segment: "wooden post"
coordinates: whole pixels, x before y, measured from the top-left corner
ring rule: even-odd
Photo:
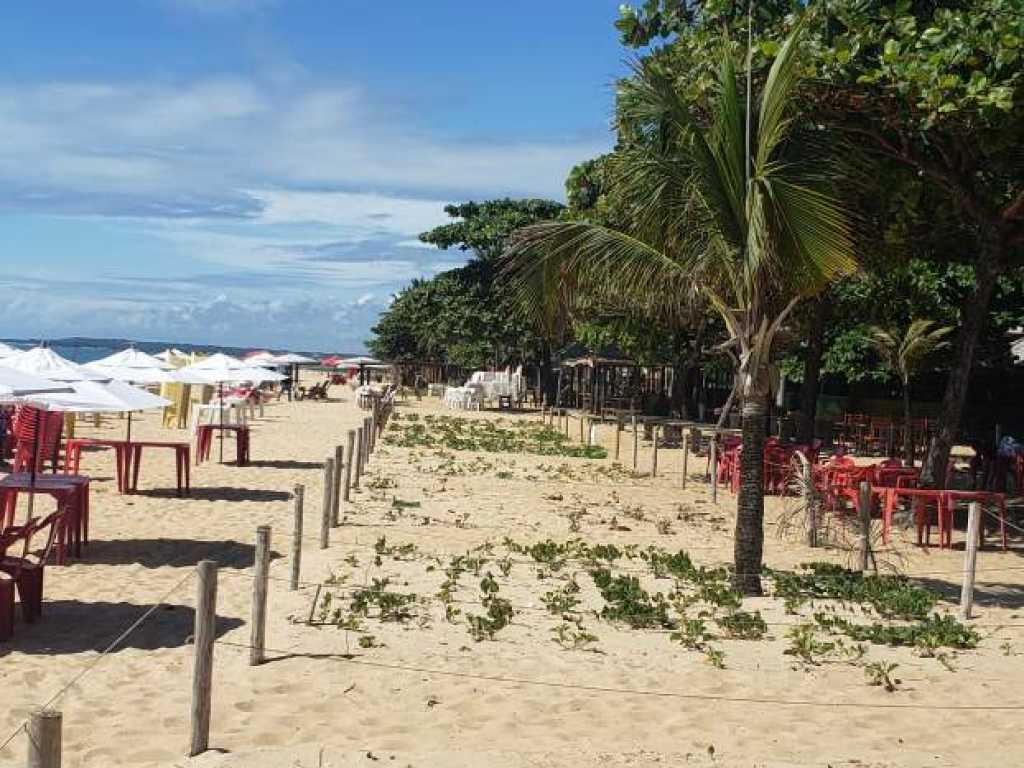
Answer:
[[[197,596],[194,626],[194,660],[191,711],[191,738],[188,756],[194,756],[209,749],[209,738],[212,707],[212,686],[213,656],[216,626],[217,564],[209,559],[197,563]]]
[[[332,487],[334,475],[334,461],[333,457],[328,457],[324,462],[323,485],[322,514],[320,536],[320,549],[326,549],[329,545],[329,535],[332,519]]]
[[[570,437],[570,418],[569,414],[568,409],[563,410],[564,424],[565,434],[567,438]]]
[[[690,439],[690,435],[684,426],[682,429],[683,445],[682,468],[682,476],[681,485],[685,490],[687,483],[688,463]]]
[[[352,487],[356,488],[360,488],[360,479],[362,472],[362,463],[363,441],[362,426],[356,429],[356,453],[353,459],[354,465],[354,475]]]
[[[651,464],[651,474],[652,478],[657,476],[658,460],[658,441],[660,428],[659,425],[655,424],[652,431],[653,441],[653,446]]]
[[[339,445],[335,447],[333,471],[333,475],[331,489],[332,526],[337,527],[340,522],[341,491],[344,455],[342,446]]]
[[[252,616],[249,666],[261,665],[265,659],[266,618],[270,560],[270,548],[271,528],[267,524],[257,527],[254,570]]]
[[[631,418],[632,426],[632,431],[633,453],[632,460],[634,473],[638,468],[638,449],[639,443],[637,418],[634,413]]]
[[[298,483],[294,488],[294,518],[293,537],[291,547],[291,557],[290,590],[294,591],[298,589],[300,577],[302,545],[303,525],[304,486]]]
[[[871,485],[866,481],[861,481],[859,488],[859,519],[860,527],[859,550],[859,560],[860,570],[865,573],[869,570],[871,557]]]
[[[615,461],[618,461],[620,457],[620,451],[621,435],[623,426],[621,417],[620,416],[616,418],[615,448],[614,455]]]
[[[344,468],[344,476],[343,501],[348,502],[350,499],[350,489],[352,481],[352,469],[355,446],[356,434],[356,430],[348,430],[346,449],[344,455],[346,458]]]
[[[62,757],[62,713],[56,710],[48,709],[38,709],[32,711],[27,726],[28,748],[27,768],[60,768]]]
[[[580,438],[579,438],[581,445],[585,443],[584,432],[584,425],[586,418],[581,411],[579,415],[580,434]]]
[[[373,420],[369,416],[362,421],[362,473],[366,474],[370,461],[370,449],[371,431],[373,431]]]
[[[712,502],[717,504],[718,478],[718,465],[717,442],[717,431],[711,437],[709,453],[710,476],[712,495]]]
[[[374,406],[369,421],[370,425],[369,446],[369,454],[375,453],[378,422],[378,415],[379,407],[377,401],[374,401]]]
[[[816,491],[813,481],[813,471],[809,461],[802,469],[803,477],[802,481],[805,498],[805,518],[806,540],[807,546],[814,548],[818,546],[817,534],[818,530],[816,508]]]
[[[970,619],[973,605],[976,562],[980,536],[981,520],[981,508],[979,502],[970,502],[967,531],[967,539],[965,545],[965,554],[959,618],[962,622]]]

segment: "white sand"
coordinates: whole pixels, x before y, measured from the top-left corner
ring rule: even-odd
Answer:
[[[839,661],[804,669],[784,654],[786,626],[772,626],[770,642],[721,641],[727,668],[719,671],[660,632],[623,630],[589,615],[584,622],[602,653],[562,650],[551,638],[559,618],[545,613],[539,597],[563,582],[537,579],[534,566],[517,562],[500,591],[521,610],[494,642],[473,642],[461,617],[449,624],[437,599],[424,609],[425,625],[366,622],[381,648],[359,649],[355,633],[294,623],[311,613],[314,587],[291,593],[283,580],[270,584],[269,664],[250,669],[247,649],[222,644],[216,648],[212,753],[186,760],[195,579],[188,579],[143,626],[62,697],[65,766],[403,766],[459,768],[463,766],[979,766],[1024,764],[1018,712],[934,709],[952,706],[1024,706],[1024,560],[991,547],[979,554],[979,623],[985,636],[979,649],[954,655],[954,672],[907,649],[870,648],[867,660],[894,659],[903,683],[895,694],[865,684],[863,668]],[[725,490],[716,509],[703,482],[681,492],[679,451],[659,451],[661,477],[617,480],[592,472],[613,462],[482,454],[475,474],[440,476],[430,452],[380,447],[369,475],[397,485],[355,493],[344,528],[333,530],[330,550],[318,550],[321,461],[362,416],[345,390],[346,403],[274,403],[254,426],[251,467],[207,463],[193,470],[193,498],[175,499],[171,453],[147,453],[139,496],[117,495],[110,453],[86,453],[82,470],[94,476],[91,541],[82,560],[47,569],[45,616],[37,625],[17,624],[14,641],[0,648],[0,739],[94,659],[100,650],[206,557],[220,560],[219,609],[224,643],[248,643],[252,546],[257,525],[273,525],[274,578],[287,579],[292,514],[291,489],[298,482],[307,487],[303,579],[316,583],[334,572],[356,584],[390,574],[393,589],[431,597],[437,590],[443,566],[428,574],[426,559],[373,565],[373,543],[383,533],[390,544],[416,543],[420,551],[447,557],[508,535],[523,543],[582,535],[588,542],[686,548],[701,565],[729,562],[735,501]],[[929,573],[938,586],[958,593],[962,552],[904,550],[908,573]],[[766,562],[779,568],[840,555],[811,551],[768,533]],[[154,414],[143,418],[135,434],[160,439],[187,439],[187,435],[163,430]],[[777,600],[747,600],[771,622],[790,623]],[[3,763],[20,764],[26,747],[23,734],[0,754]],[[465,573],[457,598],[477,601],[479,578]],[[588,575],[579,573],[585,606],[601,605]],[[569,534],[568,512],[584,508],[580,534]],[[574,466],[572,479],[552,477],[551,466]],[[121,436],[123,424],[114,419],[97,433]],[[401,410],[426,412],[437,405],[409,403]],[[658,534],[656,520],[671,520],[672,534]],[[422,506],[395,510],[393,497]],[[609,531],[611,516],[632,530]],[[459,453],[457,467],[475,457]],[[772,518],[784,504],[771,502]],[[628,434],[622,456],[629,464]]]

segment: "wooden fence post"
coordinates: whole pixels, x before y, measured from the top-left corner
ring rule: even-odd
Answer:
[[[202,560],[197,565],[197,596],[194,626],[194,664],[190,720],[191,724],[190,757],[208,750],[212,705],[212,681],[214,644],[216,631],[217,563],[210,560]]]
[[[963,576],[959,617],[962,622],[970,619],[973,605],[976,563],[981,527],[981,508],[979,502],[970,502],[969,511],[963,570]]]
[[[320,535],[320,549],[326,549],[329,545],[329,535],[331,526],[332,510],[332,487],[334,475],[334,461],[333,457],[328,457],[324,462],[323,485],[322,512]]]
[[[813,482],[813,470],[811,465],[808,461],[802,468],[802,480],[805,503],[805,518],[806,540],[807,546],[814,548],[818,546],[818,529],[816,489]]]
[[[639,442],[637,418],[635,414],[631,416],[632,428],[632,434],[633,452],[632,460],[634,473],[638,468],[638,450]]]
[[[683,429],[682,433],[683,437],[682,475],[681,485],[684,490],[687,484],[688,463],[690,440],[690,435],[684,426]]]
[[[871,485],[866,481],[861,481],[859,488],[859,513],[860,533],[858,550],[860,570],[865,574],[869,569],[872,556],[871,549]]]
[[[360,479],[362,472],[363,433],[362,426],[356,429],[356,453],[354,457],[354,474],[352,487],[356,488],[360,488]]]
[[[717,441],[717,432],[713,432],[711,438],[709,450],[709,455],[710,477],[712,493],[712,502],[717,504],[718,480],[718,464]]]
[[[586,419],[582,412],[579,415],[580,434],[579,439],[581,445],[585,443],[584,432],[584,423]]]
[[[652,478],[657,476],[658,460],[658,441],[660,428],[659,425],[655,424],[652,431],[653,441],[653,446],[651,464],[651,474]]]
[[[347,440],[345,453],[343,501],[348,502],[350,499],[350,488],[352,481],[352,469],[355,446],[356,431],[350,429],[347,433]]]
[[[252,617],[249,666],[261,665],[265,659],[266,617],[270,560],[271,526],[262,525],[257,528],[254,568]]]
[[[622,428],[623,426],[621,416],[617,416],[616,419],[615,447],[614,452],[614,458],[616,462],[620,459],[620,448]]]
[[[333,473],[331,489],[332,526],[337,527],[340,522],[341,490],[344,455],[342,445],[335,446]]]
[[[60,768],[62,757],[62,714],[59,710],[45,709],[38,709],[31,712],[27,727],[28,747],[28,768]]]
[[[301,483],[294,486],[294,520],[293,535],[291,547],[291,557],[290,590],[294,591],[298,589],[300,577],[303,530],[303,523],[304,487]]]

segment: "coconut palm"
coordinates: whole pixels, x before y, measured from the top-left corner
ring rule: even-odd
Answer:
[[[584,222],[549,222],[522,229],[505,255],[505,277],[517,287],[524,303],[540,312],[552,305],[555,285],[571,281],[575,291],[595,293],[627,303],[661,304],[672,299],[684,304],[694,283],[724,320],[729,335],[728,350],[736,358],[743,433],[740,489],[734,547],[735,583],[745,594],[760,594],[763,541],[763,455],[774,340],[799,300],[817,293],[836,278],[855,270],[854,250],[846,211],[829,193],[828,163],[812,162],[807,148],[821,145],[794,115],[794,90],[798,83],[798,27],[780,49],[755,100],[742,98],[728,41],[723,41],[723,55],[716,88],[706,103],[691,100],[654,64],[639,65],[619,92],[620,146],[611,171],[616,195],[628,203],[630,222],[625,232]]]
[[[931,320],[918,319],[911,322],[903,334],[876,326],[868,328],[868,340],[878,352],[887,368],[900,380],[902,390],[904,422],[903,437],[904,462],[909,466],[913,466],[915,457],[912,429],[910,382],[913,376],[919,371],[927,357],[939,349],[949,345],[945,337],[953,331],[951,327],[932,327],[936,324]]]

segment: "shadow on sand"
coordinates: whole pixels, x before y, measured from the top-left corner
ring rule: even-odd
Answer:
[[[84,546],[82,558],[74,561],[75,565],[85,566],[138,564],[146,568],[156,568],[172,565],[176,568],[189,568],[202,560],[214,560],[221,568],[242,569],[253,567],[256,547],[252,544],[227,540],[219,541],[198,541],[190,539],[166,538],[150,539],[131,539],[93,540]],[[272,550],[271,560],[284,556]]]
[[[42,616],[32,624],[17,621],[14,638],[0,645],[0,658],[13,652],[37,655],[51,655],[100,651],[144,614],[151,606],[122,602],[113,603],[98,601],[57,600],[44,602]],[[113,652],[128,648],[151,650],[181,647],[190,644],[194,629],[194,608],[170,602],[161,606],[123,640]],[[218,617],[216,627],[217,638],[242,625],[243,621],[236,618]],[[186,583],[180,589],[187,590],[190,585]]]
[[[261,460],[259,461],[250,461],[247,466],[251,467],[275,469],[298,470],[323,470],[323,462],[316,462],[292,460]]]
[[[191,500],[241,502],[269,502],[288,501],[293,497],[290,492],[234,487],[197,487],[193,486],[189,496],[178,497],[175,488],[142,489],[135,495],[148,497],[187,501]]]

